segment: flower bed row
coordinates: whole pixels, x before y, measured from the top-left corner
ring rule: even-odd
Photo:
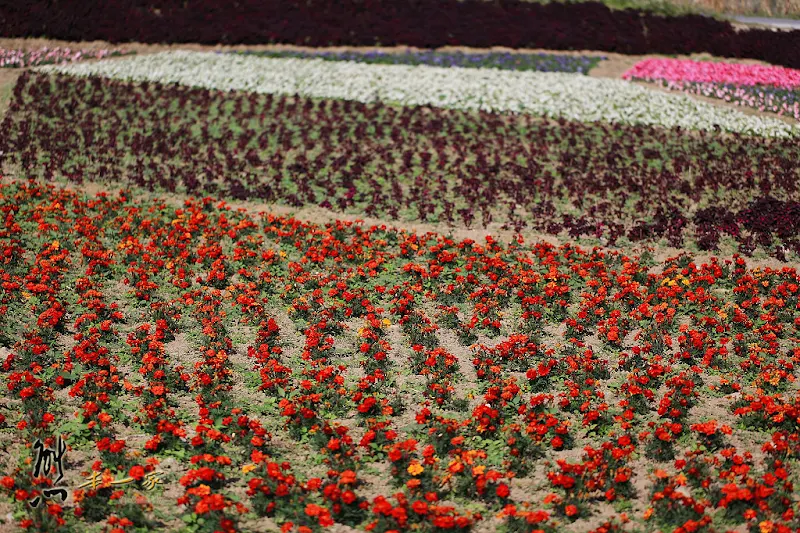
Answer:
[[[656,82],[668,89],[718,99],[759,110],[787,116],[800,121],[800,71],[778,67],[668,59],[649,59],[638,63],[623,75],[624,79]]]
[[[311,59],[316,58],[334,61],[351,61],[372,64],[428,65],[445,67],[494,68],[505,70],[552,72],[572,72],[586,74],[600,62],[605,59],[605,56],[586,56],[566,55],[499,52],[477,53],[430,51],[409,51],[398,53],[376,51],[368,52],[316,52],[294,51],[237,51],[236,53],[263,57]]]
[[[702,52],[728,57],[748,57],[795,68],[800,67],[800,31],[778,32],[767,29],[738,31],[728,22],[697,15],[666,17],[630,10],[612,10],[598,2],[562,3],[556,2],[545,4],[513,0],[491,3],[479,1],[437,0],[398,3],[390,0],[371,0],[368,4],[355,0],[332,3],[324,1],[246,0],[221,10],[213,0],[186,3],[173,0],[155,3],[126,0],[104,3],[67,0],[54,4],[41,0],[7,3],[0,11],[0,34],[11,37],[43,36],[68,40],[104,40],[112,42],[130,41],[151,43],[262,44],[273,42],[310,46],[340,46],[406,45],[427,48],[454,45],[480,47],[500,46],[553,49],[600,50],[631,54],[683,54]]]
[[[659,81],[713,83],[752,86],[758,85],[771,86],[784,89],[791,89],[800,87],[800,70],[764,65],[674,59],[650,58],[639,62],[621,76],[625,79],[636,79],[648,81]]]
[[[489,69],[451,69],[427,66],[377,65],[316,60],[261,58],[249,56],[176,51],[119,60],[55,67],[41,67],[50,72],[177,84],[216,89],[340,99],[362,102],[379,101],[404,105],[431,105],[436,107],[533,114],[582,121],[656,125],[708,130],[716,129],[777,137],[797,135],[799,129],[774,119],[750,116],[697,101],[687,96],[663,94],[620,80],[592,78],[562,73],[518,72]]]
[[[121,49],[79,50],[58,47],[52,48],[43,47],[39,49],[0,49],[0,68],[22,68],[53,64],[61,64],[90,59],[100,59],[122,55],[131,53]]]
[[[17,182],[0,184],[2,227],[1,299],[3,344],[11,352],[0,367],[9,397],[0,410],[14,443],[13,471],[0,478],[0,491],[14,503],[20,525],[30,531],[123,530],[187,527],[203,532],[275,528],[312,532],[336,524],[376,531],[468,531],[481,520],[487,529],[609,531],[652,528],[667,531],[793,531],[800,527],[795,491],[800,437],[795,369],[800,359],[800,277],[795,269],[750,268],[741,256],[697,264],[688,254],[658,262],[602,250],[486,238],[479,242],[339,221],[320,226],[265,213],[255,215],[210,199],[164,202],[134,190],[88,197],[51,186]],[[94,472],[101,474],[98,488],[69,490],[71,499],[33,509],[27,502],[52,481],[46,474],[33,479],[26,443],[41,437],[49,447],[62,432]],[[110,483],[117,474],[141,480],[168,456],[181,458],[150,498]],[[176,364],[182,350],[164,346],[180,335],[195,359],[188,369]],[[64,424],[61,415],[77,410],[76,423]],[[75,336],[75,346],[61,350],[67,336]],[[15,315],[25,327],[5,327]]]
[[[718,99],[757,110],[761,112],[769,112],[788,117],[800,121],[800,90],[794,89],[784,89],[761,86],[744,86],[728,84],[684,82],[663,81],[660,85],[667,89]]]
[[[679,248],[686,244],[709,250],[732,244],[748,255],[758,248],[780,259],[800,250],[796,234],[800,225],[797,203],[799,145],[794,139],[767,139],[750,136],[726,136],[649,127],[544,121],[528,115],[502,115],[424,107],[407,107],[196,89],[178,85],[144,84],[99,78],[85,79],[36,73],[21,76],[3,125],[7,134],[0,139],[2,161],[23,174],[50,179],[58,176],[76,182],[128,183],[156,190],[209,194],[279,203],[293,207],[312,206],[397,220],[441,222],[459,226],[500,227],[519,231],[525,228],[575,239],[604,239],[609,243],[664,241]],[[691,213],[687,207],[696,203],[705,206]]]

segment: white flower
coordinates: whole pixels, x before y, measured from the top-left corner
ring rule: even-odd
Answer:
[[[342,99],[364,102],[381,101],[406,105],[428,105],[447,108],[526,113],[587,122],[603,121],[708,130],[717,127],[725,131],[780,137],[798,135],[800,129],[776,119],[746,115],[735,110],[715,106],[681,94],[670,94],[653,90],[622,80],[593,78],[577,74],[429,66],[387,65],[326,61],[318,59],[272,58],[232,54],[175,51],[72,65],[41,67],[42,71],[178,84],[215,89]]]

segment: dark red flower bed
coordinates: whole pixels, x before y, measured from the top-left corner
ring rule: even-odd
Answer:
[[[648,127],[551,121],[524,115],[511,116],[423,107],[398,108],[388,105],[250,94],[35,73],[21,76],[2,128],[5,134],[0,140],[0,160],[11,170],[38,177],[129,184],[153,190],[224,195],[239,200],[275,202],[294,207],[312,206],[388,219],[446,223],[453,226],[501,226],[509,230],[529,230],[575,238],[603,238],[608,245],[665,240],[675,248],[693,241],[702,250],[716,249],[727,241],[749,256],[757,247],[784,261],[790,252],[800,255],[800,210],[798,196],[800,146],[797,141]]]
[[[284,43],[314,46],[339,45],[407,45],[427,48],[454,45],[478,47],[498,46],[561,49],[592,49],[632,54],[708,52],[718,56],[760,59],[785,66],[800,67],[800,31],[776,32],[769,30],[736,31],[730,23],[696,15],[665,17],[632,10],[612,10],[600,3],[590,2],[566,5],[558,3],[544,5],[511,0],[493,2],[448,0],[395,2],[388,0],[340,0],[336,2],[313,0],[246,0],[223,4],[215,0],[146,2],[129,0],[94,2],[82,0],[40,1],[4,2],[0,9],[0,34],[9,37],[43,36],[69,40],[104,40],[112,42],[180,43],[231,44]]]

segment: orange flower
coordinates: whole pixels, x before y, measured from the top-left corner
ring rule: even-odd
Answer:
[[[305,510],[305,514],[313,517],[320,516],[326,513],[328,511],[322,507],[315,504],[307,504]]]
[[[211,490],[209,486],[204,484],[202,484],[197,487],[188,489],[187,493],[197,496],[205,496],[210,494]]]
[[[415,461],[407,468],[408,473],[412,475],[412,476],[416,476],[420,474],[424,471],[424,467],[422,465]]]
[[[545,496],[544,501],[545,504],[548,505],[552,503],[556,502],[560,500],[560,498],[557,494],[553,493],[549,493],[549,494]]]
[[[461,462],[457,461],[452,461],[448,467],[448,469],[451,473],[455,474],[459,473],[464,470],[464,466]]]
[[[341,484],[355,484],[357,481],[356,473],[351,470],[344,470],[340,475],[339,480]]]
[[[415,501],[412,505],[412,510],[416,513],[422,515],[427,514],[428,510],[428,506],[426,502],[421,500],[419,501]]]

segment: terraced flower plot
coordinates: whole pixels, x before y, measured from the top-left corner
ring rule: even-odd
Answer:
[[[149,55],[121,60],[53,67],[45,67],[45,71],[115,79],[169,83],[212,89],[322,98],[332,98],[367,103],[376,101],[406,106],[428,105],[442,108],[521,113],[591,122],[631,123],[708,130],[714,129],[776,137],[798,136],[798,128],[774,119],[748,115],[702,103],[682,95],[672,95],[653,91],[618,80],[589,78],[566,73],[501,71],[494,69],[443,68],[424,65],[381,65],[344,61],[288,59],[179,51]]]
[[[608,78],[634,62],[616,55],[469,51],[261,50],[159,51],[131,43],[135,56],[15,71],[0,137],[0,379],[8,392],[0,406],[0,529],[43,532],[351,532],[779,533],[800,531],[798,496],[800,445],[800,274],[800,130],[795,120],[648,87],[646,82],[724,84],[745,92],[767,81],[787,92],[800,77],[788,69],[645,58],[621,79]]]
[[[659,83],[667,89],[719,99],[739,105],[788,116],[800,121],[800,71],[778,67],[743,64],[732,64],[720,62],[703,62],[687,60],[656,60],[650,59],[639,62],[622,76],[626,79],[632,79]]]
[[[425,65],[449,67],[455,66],[469,68],[495,68],[507,70],[514,70],[546,72],[577,72],[585,74],[607,57],[598,55],[588,56],[576,56],[538,53],[540,54],[500,52],[468,53],[457,51],[452,52],[427,50],[423,51],[408,51],[404,53],[375,51],[371,52],[316,52],[285,50],[252,51],[246,50],[235,53],[262,57],[285,58],[321,59],[335,61],[351,61],[370,64],[411,65]]]
[[[31,50],[0,48],[0,68],[20,68],[44,65],[69,63],[89,59],[100,59],[130,54],[124,49],[111,49],[91,50],[75,49],[56,47],[51,48],[42,47]]]
[[[153,190],[199,194],[223,194],[235,199],[274,202],[294,207],[317,206],[342,212],[403,221],[441,222],[451,225],[534,231],[608,243],[665,243],[677,248],[687,245],[703,250],[717,249],[720,244],[746,255],[756,250],[781,258],[798,252],[798,144],[795,138],[771,138],[754,135],[729,136],[675,128],[554,120],[531,114],[503,114],[425,106],[407,106],[237,91],[225,92],[185,86],[66,76],[47,72],[22,76],[4,123],[9,134],[0,144],[7,165],[42,178],[63,177],[79,183],[85,180],[133,184]],[[141,70],[142,76],[166,70]],[[779,131],[790,131],[791,126],[781,123]],[[285,77],[297,72],[285,67]]]

